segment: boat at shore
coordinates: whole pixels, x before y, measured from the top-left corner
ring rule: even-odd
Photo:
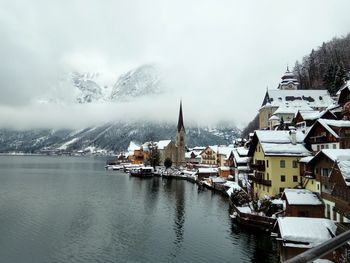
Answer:
[[[153,177],[154,169],[153,167],[140,167],[138,168],[137,168],[130,170],[130,174],[131,176],[140,177]]]

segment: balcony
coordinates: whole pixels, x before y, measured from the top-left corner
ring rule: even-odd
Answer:
[[[256,183],[267,186],[271,186],[272,184],[271,180],[266,180],[262,178],[262,177],[258,175],[259,176],[254,176],[253,174],[249,174],[248,177],[248,179],[254,182],[255,183]]]
[[[310,137],[310,142],[311,144],[316,143],[327,143],[328,141],[327,142],[327,137],[325,135],[322,135],[318,136]]]
[[[305,178],[310,179],[315,179],[315,174],[312,172],[308,171],[303,171],[305,172],[301,175]]]
[[[264,161],[260,161],[256,163],[251,163],[250,166],[251,169],[261,171],[265,171],[265,163]]]

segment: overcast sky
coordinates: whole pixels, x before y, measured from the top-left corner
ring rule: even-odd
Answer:
[[[261,104],[266,87],[276,88],[287,64],[292,66],[312,49],[337,36],[346,35],[350,30],[350,1],[295,0],[291,1],[250,1],[216,0],[132,1],[90,1],[84,0],[54,1],[38,0],[32,1],[0,0],[0,127],[77,126],[104,120],[123,118],[135,118],[141,111],[146,116],[157,116],[162,119],[176,120],[179,99],[183,98],[185,120],[197,120],[201,123],[212,122],[216,119],[224,119],[234,122],[241,127],[254,117]],[[163,96],[137,103],[128,103],[124,105],[90,105],[86,106],[64,105],[36,105],[36,100],[49,94],[69,95],[71,87],[57,87],[57,80],[63,72],[77,71],[86,72],[100,72],[108,83],[114,84],[120,74],[145,63],[155,63],[161,66],[168,90]]]

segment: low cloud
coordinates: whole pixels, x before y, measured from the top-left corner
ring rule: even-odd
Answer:
[[[195,0],[190,2],[182,0],[174,1],[154,0],[151,5],[148,1],[99,1],[87,0],[26,2],[17,0],[9,1],[0,0],[0,58],[0,127],[28,128],[33,127],[71,127],[93,125],[100,122],[139,118],[162,120],[177,120],[178,104],[181,97],[184,101],[185,117],[190,121],[211,124],[223,119],[241,126],[248,123],[257,113],[267,87],[276,88],[287,64],[292,65],[323,42],[348,33],[350,22],[348,14],[350,2],[346,0],[334,1],[303,0],[271,2],[267,0],[259,1],[229,1]],[[104,74],[103,85],[112,85],[120,75],[145,63],[157,63],[163,68],[166,81],[166,91],[162,96],[139,99],[125,103],[74,105],[74,89],[70,86],[59,86],[59,80],[62,74],[73,71],[87,72],[92,71]],[[48,105],[37,105],[36,100],[52,96],[56,101]],[[66,103],[56,103],[62,100]]]

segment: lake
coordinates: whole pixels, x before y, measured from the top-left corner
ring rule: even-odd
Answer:
[[[155,178],[143,179],[132,177],[122,172],[104,170],[105,158],[87,157],[38,156],[0,156],[0,262],[16,263],[67,262],[257,262],[279,262],[276,244],[266,233],[239,227],[229,217],[228,199],[209,190],[199,191],[197,185],[182,180]]]

